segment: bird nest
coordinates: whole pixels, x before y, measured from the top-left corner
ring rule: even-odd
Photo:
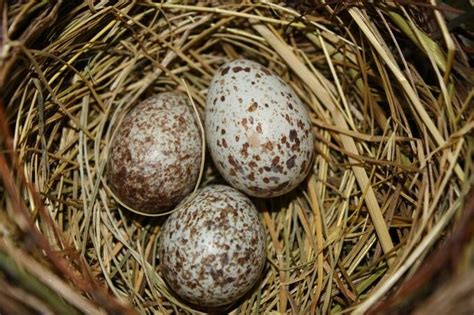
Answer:
[[[138,1],[22,1],[2,2],[0,90],[2,94],[0,174],[2,179],[0,203],[0,310],[24,314],[42,312],[69,313],[189,313],[197,311],[172,293],[162,279],[156,250],[164,217],[150,218],[131,213],[113,198],[104,175],[110,137],[124,112],[148,96],[165,91],[180,91],[187,94],[202,113],[210,80],[220,65],[235,58],[247,58],[265,65],[287,81],[310,110],[316,144],[314,165],[306,180],[294,192],[271,199],[254,199],[267,235],[266,265],[258,285],[246,296],[221,311],[240,313],[289,313],[294,314],[359,312],[401,309],[448,309],[446,295],[456,300],[474,290],[469,281],[456,290],[474,264],[467,254],[472,230],[474,211],[465,200],[473,180],[473,116],[471,71],[465,45],[451,30],[446,19],[463,14],[461,10],[429,1],[412,4],[408,2],[308,1],[223,3],[216,1],[191,3]],[[207,155],[200,186],[222,181]],[[438,297],[440,290],[452,293]],[[456,303],[460,307],[469,307],[469,303]]]

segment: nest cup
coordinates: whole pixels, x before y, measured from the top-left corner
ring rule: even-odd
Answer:
[[[239,4],[216,2],[188,4],[142,2],[66,1],[40,2],[22,1],[2,3],[5,19],[2,27],[0,84],[4,106],[1,112],[1,144],[0,280],[0,310],[12,313],[56,312],[189,313],[200,311],[177,298],[162,280],[156,250],[163,218],[148,218],[132,213],[117,203],[106,186],[105,167],[112,134],[124,113],[149,95],[165,91],[180,91],[189,95],[199,112],[203,112],[208,85],[215,71],[224,62],[242,57],[264,64],[290,84],[310,110],[316,142],[316,158],[308,178],[294,191],[282,197],[255,201],[267,234],[267,261],[261,280],[251,292],[220,312],[318,314],[402,309],[407,310],[451,309],[437,294],[449,287],[455,301],[473,286],[456,287],[471,276],[474,264],[467,254],[473,248],[467,224],[472,224],[474,211],[464,201],[472,183],[473,119],[471,68],[461,40],[448,30],[445,11],[431,4],[420,7],[414,5],[302,2]],[[207,155],[200,186],[222,181]],[[433,282],[433,274],[441,274],[444,281]],[[458,8],[449,12],[463,14]]]

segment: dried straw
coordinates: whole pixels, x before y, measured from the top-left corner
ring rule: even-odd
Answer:
[[[170,292],[159,273],[156,247],[163,218],[148,218],[130,213],[114,199],[104,178],[107,149],[113,132],[127,110],[150,94],[175,89],[188,94],[199,113],[203,111],[208,85],[214,72],[223,62],[243,56],[260,62],[282,76],[310,108],[318,150],[312,173],[294,193],[270,200],[255,200],[268,235],[267,266],[257,288],[226,311],[237,313],[264,313],[319,314],[349,312],[362,313],[374,307],[386,294],[415,274],[430,251],[446,236],[456,218],[461,217],[464,199],[472,182],[472,167],[474,115],[472,82],[468,80],[471,73],[459,42],[450,34],[443,13],[434,0],[421,6],[388,2],[380,4],[339,1],[320,4],[304,1],[289,1],[284,4],[262,1],[257,4],[175,3],[87,1],[81,2],[23,0],[14,4],[0,4],[4,17],[1,28],[0,85],[2,95],[0,175],[2,179],[0,225],[0,282],[6,290],[0,294],[0,309],[8,312],[159,313],[198,312]],[[201,186],[221,180],[210,162],[203,166]],[[439,31],[441,42],[431,38],[432,31]]]

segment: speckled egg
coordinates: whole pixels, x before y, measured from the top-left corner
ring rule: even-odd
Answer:
[[[201,136],[193,110],[188,101],[187,97],[182,94],[174,92],[166,92],[149,97],[135,107],[127,114],[118,128],[110,146],[107,169],[108,185],[117,197],[125,204],[138,212],[148,214],[159,213],[170,209],[178,203],[193,190],[199,175],[202,151]]]
[[[214,185],[203,188],[191,201],[183,203],[182,208],[171,215],[164,224],[160,233],[159,254],[162,275],[172,290],[185,300],[193,304],[205,307],[217,307],[234,302],[246,293],[256,284],[264,267],[266,242],[264,230],[254,206],[246,196],[231,187],[222,185]]]
[[[211,156],[217,168],[226,181],[236,188],[252,196],[261,197],[273,197],[285,194],[300,184],[309,172],[314,152],[314,140],[308,111],[291,87],[272,71],[253,61],[239,59],[223,65],[215,74],[209,88],[206,102],[205,119],[206,138]]]

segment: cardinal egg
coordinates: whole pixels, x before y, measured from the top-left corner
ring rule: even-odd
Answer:
[[[179,210],[170,215],[161,230],[158,253],[163,277],[174,292],[192,304],[207,307],[216,307],[231,303],[237,300],[252,288],[259,278],[265,263],[265,250],[266,246],[264,230],[255,207],[247,197],[238,191],[228,186],[218,185],[212,185],[201,190],[192,201],[183,203]]]
[[[312,126],[308,111],[291,87],[278,76],[258,63],[249,60],[239,59],[223,65],[215,74],[209,88],[206,102],[205,119],[206,138],[211,156],[217,168],[226,181],[234,187],[252,196],[261,197],[273,197],[287,193],[302,182],[310,170],[314,149]]]
[[[159,213],[170,209],[191,192],[195,185],[199,174],[202,153],[201,137],[193,110],[184,94],[172,92],[167,92],[152,96],[139,104],[126,115],[119,127],[111,143],[107,168],[108,185],[118,198],[128,206],[141,213]]]

